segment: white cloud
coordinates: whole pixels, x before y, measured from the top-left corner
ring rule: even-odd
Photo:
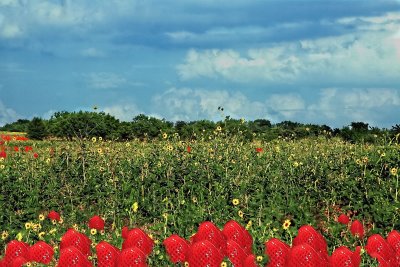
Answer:
[[[0,101],[0,126],[2,126],[2,125],[16,121],[20,117],[15,110],[12,109],[5,106],[1,100]]]
[[[122,121],[132,121],[132,120],[135,116],[139,114],[145,113],[141,111],[135,104],[130,103],[128,104],[118,104],[110,106],[107,106],[103,108],[104,112],[109,114]]]
[[[307,109],[307,118],[311,121],[315,121],[319,123],[324,123],[331,122],[339,126],[347,124],[354,121],[361,121],[370,123],[372,125],[384,125],[388,127],[387,123],[395,123],[391,121],[398,118],[394,115],[400,113],[400,89],[377,88],[363,89],[356,88],[345,90],[342,88],[328,88],[321,90],[319,98],[316,102],[309,105]]]
[[[117,88],[126,84],[127,80],[119,75],[112,73],[101,72],[99,73],[95,73],[83,74],[86,79],[88,84],[91,88],[102,89],[110,89]]]
[[[200,77],[219,78],[237,82],[257,82],[261,81],[268,82],[293,83],[300,81],[310,81],[321,80],[325,82],[349,82],[358,81],[366,83],[383,81],[400,82],[400,62],[396,56],[399,51],[399,39],[393,40],[394,30],[400,28],[399,13],[387,14],[388,20],[383,18],[367,21],[370,26],[366,30],[360,29],[357,34],[346,35],[282,43],[269,47],[254,49],[248,49],[245,54],[234,50],[189,50],[183,63],[177,66],[178,73],[182,80],[186,80]],[[379,24],[380,31],[370,28]]]
[[[84,57],[93,58],[101,58],[105,57],[105,53],[100,50],[96,48],[91,47],[86,49],[85,49],[81,51],[81,55]]]
[[[280,114],[280,117],[287,119],[293,119],[297,115],[304,114],[305,104],[304,100],[300,95],[294,94],[273,94],[266,100],[266,105],[276,113]]]

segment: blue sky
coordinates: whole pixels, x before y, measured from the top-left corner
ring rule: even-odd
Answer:
[[[141,113],[173,121],[206,119],[221,120],[218,106],[224,107],[225,115],[252,120],[260,117],[276,122],[288,120],[342,127],[354,121],[362,121],[374,126],[389,128],[400,121],[400,1],[396,0],[218,0],[97,0],[0,0],[0,125],[22,118],[37,116],[48,118],[56,111],[91,110],[94,105],[122,120],[129,120]]]

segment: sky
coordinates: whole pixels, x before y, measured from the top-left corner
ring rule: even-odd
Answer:
[[[36,116],[48,119],[57,111],[93,110],[93,106],[122,120],[131,121],[138,113],[172,121],[190,121],[204,119],[219,121],[227,116],[249,120],[267,119],[274,123],[289,120],[303,123],[324,124],[339,128],[359,120],[375,127],[388,128],[400,122],[400,0],[136,0],[0,0],[0,125],[23,119],[30,119]],[[222,115],[218,110],[219,106],[225,108]]]

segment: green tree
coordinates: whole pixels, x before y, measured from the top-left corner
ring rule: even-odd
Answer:
[[[43,140],[47,135],[47,131],[45,123],[41,118],[35,117],[30,122],[27,128],[27,134],[28,138],[36,140]]]

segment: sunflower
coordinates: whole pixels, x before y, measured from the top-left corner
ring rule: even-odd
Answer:
[[[90,230],[90,234],[92,235],[96,235],[97,234],[97,230],[93,228]]]
[[[232,204],[235,206],[236,206],[240,203],[239,199],[236,199],[236,198],[232,200]]]
[[[239,210],[238,212],[238,216],[241,218],[245,217],[244,216],[244,215],[243,211]]]
[[[7,239],[9,235],[8,231],[3,231],[1,235],[1,239],[3,240]]]
[[[163,139],[167,139],[168,135],[167,133],[163,133],[162,136]]]
[[[41,213],[38,217],[39,221],[43,221],[45,218],[46,217],[42,214]]]
[[[288,220],[285,220],[282,226],[282,227],[284,230],[288,230],[291,224],[290,220],[286,219]]]

